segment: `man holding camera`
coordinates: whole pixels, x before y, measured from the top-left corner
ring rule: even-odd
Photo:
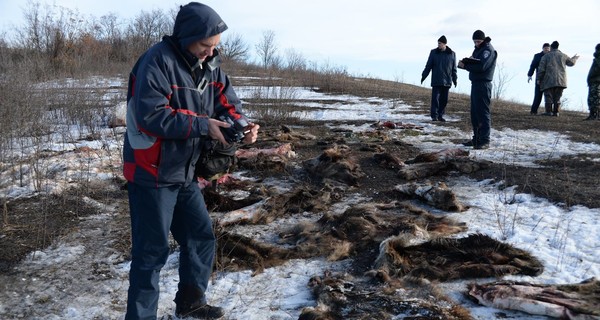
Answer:
[[[211,138],[227,145],[227,137],[238,137],[245,143],[254,143],[257,138],[259,125],[248,122],[242,113],[241,102],[235,93],[229,79],[220,68],[220,58],[216,48],[227,26],[213,9],[203,4],[192,2],[181,7],[176,17],[173,34],[150,48],[139,58],[130,74],[127,101],[127,131],[123,147],[124,175],[128,182],[132,237],[131,262],[126,319],[156,319],[159,294],[159,272],[166,262],[170,251],[168,235],[170,231],[180,247],[178,291],[175,296],[176,316],[203,319],[216,319],[223,316],[223,309],[206,304],[206,290],[213,266],[216,242],[210,218],[194,172],[204,146]],[[229,123],[214,118],[227,119]]]

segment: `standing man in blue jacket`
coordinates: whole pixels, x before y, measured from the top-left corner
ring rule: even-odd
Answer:
[[[213,266],[216,242],[208,212],[194,172],[204,145],[212,138],[226,144],[227,130],[238,130],[245,134],[242,142],[251,143],[256,142],[259,126],[250,122],[243,116],[240,102],[229,79],[220,68],[220,57],[216,48],[227,25],[213,9],[200,3],[192,2],[180,8],[175,20],[173,34],[147,50],[137,61],[130,74],[127,101],[127,128],[123,149],[124,175],[128,183],[132,238],[131,261],[126,319],[156,319],[159,297],[159,274],[169,255],[169,231],[180,246],[178,291],[175,296],[176,314],[180,318],[216,319],[224,316],[221,308],[207,304],[206,290]],[[236,126],[214,118],[230,119]]]
[[[485,36],[484,32],[480,30],[476,30],[472,37],[475,47],[470,59],[463,59],[458,62],[458,67],[467,70],[472,84],[471,89],[471,121],[473,132],[473,139],[463,144],[466,146],[471,146],[475,149],[489,149],[491,125],[491,110],[490,110],[492,90],[492,85],[497,57],[497,52],[491,44],[491,38]]]
[[[425,67],[422,73],[421,84],[432,71],[431,84],[432,90],[430,114],[432,121],[440,121],[445,122],[444,115],[448,100],[449,89],[453,83],[456,88],[457,82],[456,54],[447,45],[447,39],[443,34],[438,40],[438,44],[437,48],[431,50]]]
[[[534,54],[528,73],[527,72],[528,78],[528,83],[531,81],[534,74],[537,70],[539,66],[541,60],[544,55],[545,54],[550,51],[550,43],[544,43],[543,47],[541,52]],[[534,81],[535,85],[534,98],[531,108],[530,114],[536,115],[542,100],[543,94],[539,85],[537,81]]]

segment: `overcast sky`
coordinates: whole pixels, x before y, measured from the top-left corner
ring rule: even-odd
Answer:
[[[262,0],[209,0],[203,2],[214,8],[229,26],[229,32],[241,34],[252,49],[265,30],[274,30],[280,54],[290,47],[300,52],[309,60],[324,65],[346,66],[350,74],[367,75],[414,84],[418,84],[430,50],[437,45],[437,40],[442,34],[447,37],[449,46],[456,52],[459,59],[470,55],[473,48],[471,36],[476,29],[481,29],[488,35],[499,54],[498,66],[509,80],[504,98],[530,104],[533,97],[533,83],[528,84],[526,76],[533,54],[540,51],[544,42],[560,41],[559,49],[570,56],[578,53],[581,57],[576,66],[568,69],[568,86],[564,95],[564,104],[574,110],[587,110],[587,90],[586,77],[592,62],[595,44],[600,43],[600,0],[581,0],[574,2],[551,0],[547,1],[485,0],[476,2],[463,0],[453,1],[404,1],[308,0],[296,1]],[[112,12],[123,18],[131,18],[142,10],[149,11],[156,9],[170,10],[189,1],[139,0],[56,0],[43,2],[76,10],[85,15],[99,16]],[[20,23],[27,0],[0,0],[0,31]],[[458,88],[451,91],[468,93],[470,89],[467,72],[459,70]],[[429,77],[423,85],[429,85]]]

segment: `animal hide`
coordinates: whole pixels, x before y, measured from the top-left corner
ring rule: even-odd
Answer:
[[[286,143],[279,146],[272,148],[265,148],[261,149],[257,148],[241,149],[236,150],[235,156],[241,159],[245,159],[256,158],[259,154],[266,155],[277,155],[282,156],[286,158],[292,158],[296,156],[295,152],[293,151],[291,143]]]
[[[583,320],[592,319],[600,320],[600,280],[592,278],[578,284],[556,285],[544,285],[510,281],[502,281],[484,284],[468,284],[468,295],[483,305],[501,309],[516,310],[536,315],[542,315],[555,318]]]
[[[540,261],[527,252],[496,240],[482,234],[472,234],[465,238],[438,238],[415,245],[410,242],[411,238],[404,235],[389,239],[382,244],[380,253],[376,263],[376,267],[385,270],[390,274],[400,277],[406,276],[444,281],[459,279],[498,277],[508,274],[516,274],[536,276],[543,272],[543,266]]]
[[[414,180],[434,175],[442,171],[451,170],[457,170],[463,173],[470,173],[490,167],[491,162],[486,160],[477,160],[469,158],[469,152],[462,149],[455,148],[451,149],[444,149],[436,152],[424,153],[419,155],[412,159],[405,161],[406,166],[402,167],[398,173],[401,178],[408,180]]]
[[[317,301],[317,306],[304,308],[298,320],[326,320],[349,319],[367,320],[378,319],[399,319],[399,315],[417,314],[422,316],[413,319],[471,319],[469,312],[443,296],[434,286],[424,280],[413,283],[409,281],[399,281],[395,283],[393,288],[389,288],[389,284],[370,281],[368,277],[357,277],[344,273],[334,273],[327,271],[322,275],[315,275],[309,281],[308,285],[311,289],[314,297]],[[439,300],[446,301],[440,305]],[[414,317],[402,317],[406,319]]]
[[[446,162],[425,162],[423,163],[418,163],[405,166],[399,169],[398,175],[402,178],[406,180],[414,180],[431,176],[436,174],[441,171],[445,170],[450,167],[450,164]]]
[[[308,173],[312,176],[321,179],[326,179],[344,183],[351,186],[358,186],[361,178],[365,176],[355,159],[351,156],[349,147],[345,145],[336,145],[331,148],[327,149],[317,158],[307,160],[303,162],[303,166]]]
[[[407,164],[419,163],[428,162],[444,162],[455,159],[463,157],[469,157],[469,151],[463,149],[455,148],[451,148],[449,149],[443,149],[439,151],[419,154],[414,158],[406,161]]]
[[[394,190],[406,195],[417,198],[436,208],[446,211],[457,212],[461,212],[467,209],[463,204],[459,202],[455,194],[442,182],[433,185],[428,183],[420,184],[412,183],[394,186]]]

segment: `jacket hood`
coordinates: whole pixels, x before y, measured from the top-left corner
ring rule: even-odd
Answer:
[[[178,41],[182,49],[186,48],[192,43],[224,32],[228,27],[218,14],[210,6],[195,2],[191,2],[185,6],[181,6],[174,23],[173,35]]]

